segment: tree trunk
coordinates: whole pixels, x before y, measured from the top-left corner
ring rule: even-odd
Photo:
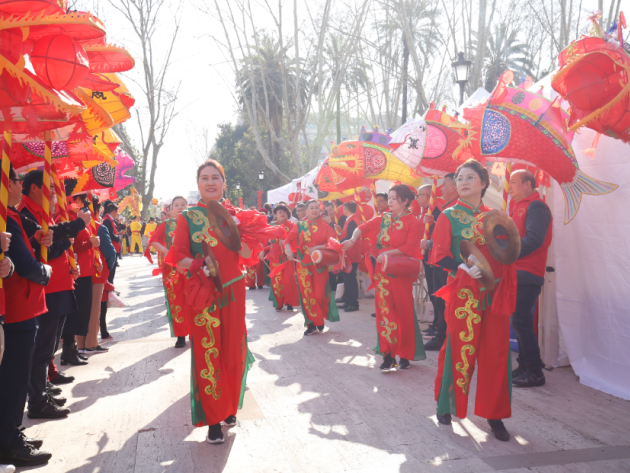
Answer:
[[[407,98],[408,76],[409,53],[409,49],[404,33],[403,36],[403,74],[402,81],[403,79],[402,88],[402,125],[407,121]]]
[[[479,0],[478,26],[477,31],[477,51],[476,51],[473,69],[473,76],[470,82],[471,86],[471,90],[475,90],[480,86],[482,75],[482,71],[485,55],[485,49],[487,40],[486,23],[486,0]]]
[[[336,116],[337,139],[337,144],[338,146],[341,142],[341,117],[340,106],[341,102],[340,95],[340,91],[337,93]]]

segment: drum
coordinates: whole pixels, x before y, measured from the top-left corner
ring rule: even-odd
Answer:
[[[383,259],[382,268],[382,272],[396,276],[415,277],[419,276],[421,268],[421,261],[417,259],[406,256],[398,255],[385,255]]]
[[[310,255],[312,260],[317,266],[324,267],[334,266],[340,262],[339,254],[332,250],[326,249],[322,250],[314,250]]]

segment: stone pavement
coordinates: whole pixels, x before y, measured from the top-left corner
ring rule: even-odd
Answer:
[[[547,385],[540,388],[513,390],[513,417],[505,422],[513,440],[505,444],[491,437],[485,420],[474,416],[443,427],[436,422],[433,389],[438,354],[431,351],[425,361],[413,362],[411,370],[382,373],[377,367],[380,361],[372,351],[376,339],[372,299],[361,300],[361,311],[341,315],[341,322],[330,324],[324,334],[303,338],[302,313],[275,312],[267,299],[268,289],[248,291],[247,313],[250,348],[257,360],[249,376],[245,404],[236,427],[225,429],[226,441],[222,446],[205,444],[206,429],[191,426],[189,399],[190,373],[190,349],[174,349],[167,322],[161,278],[150,276],[151,267],[143,257],[124,257],[118,270],[116,285],[128,307],[110,310],[109,325],[115,341],[109,343],[110,353],[92,356],[88,366],[62,368],[78,379],[63,390],[73,414],[64,421],[32,421],[24,417],[28,436],[45,438],[45,449],[55,454],[48,466],[33,469],[46,473],[251,472],[484,472],[493,471],[530,472],[630,472],[630,403],[581,385],[569,367],[546,373]]]

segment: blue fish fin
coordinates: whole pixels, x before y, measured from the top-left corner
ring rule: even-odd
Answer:
[[[565,202],[565,224],[569,223],[575,216],[579,208],[583,194],[590,195],[605,195],[617,189],[618,185],[596,180],[588,176],[578,169],[576,177],[572,183],[565,184],[561,184]]]

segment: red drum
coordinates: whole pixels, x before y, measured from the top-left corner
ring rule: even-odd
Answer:
[[[406,256],[398,255],[385,255],[383,259],[382,268],[383,272],[396,276],[416,277],[419,276],[421,268],[421,261],[417,259]]]
[[[317,265],[321,267],[326,267],[333,266],[339,263],[340,259],[339,254],[332,250],[326,249],[322,250],[314,250],[310,255],[313,262]]]

